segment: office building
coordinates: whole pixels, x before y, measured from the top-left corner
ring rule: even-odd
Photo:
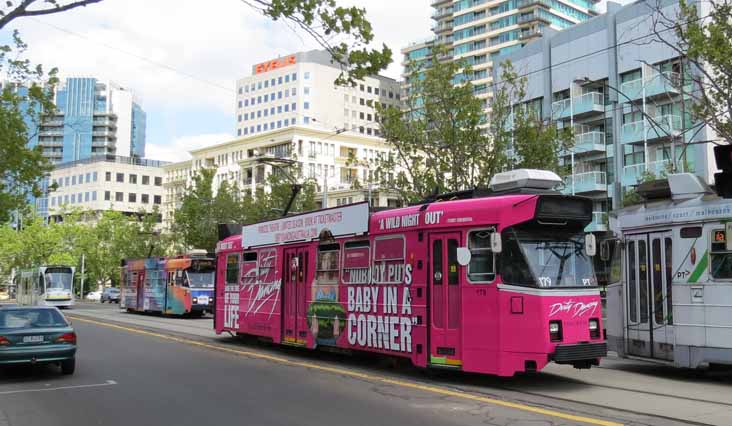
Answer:
[[[162,167],[167,163],[159,161],[108,155],[58,164],[49,175],[49,181],[53,189],[48,196],[48,213],[50,220],[60,220],[60,215],[72,209],[96,213],[109,210],[118,211],[128,215],[152,214],[157,210],[157,214],[161,215],[164,191],[163,186],[164,173]]]
[[[343,132],[318,129],[313,126],[291,124],[286,127],[239,138],[190,152],[192,159],[165,165],[163,218],[164,226],[168,227],[173,223],[174,212],[179,208],[183,196],[192,183],[194,176],[203,168],[215,169],[213,185],[216,191],[224,180],[242,190],[254,194],[258,188],[267,190],[267,177],[277,165],[268,159],[299,166],[302,176],[291,176],[299,182],[309,180],[317,184],[316,203],[321,207],[329,207],[369,200],[374,207],[398,206],[401,202],[396,194],[379,190],[373,166],[375,160],[389,151],[383,139],[352,131]]]
[[[252,66],[251,75],[237,81],[236,112],[236,136],[250,136],[294,126],[301,126],[326,131],[347,130],[367,136],[378,137],[380,132],[375,109],[376,104],[399,106],[399,83],[393,79],[381,76],[369,76],[353,85],[338,85],[334,83],[341,74],[341,67],[331,62],[331,55],[326,50],[312,50],[274,59]]]
[[[29,146],[41,145],[45,156],[54,164],[81,160],[100,155],[110,155],[144,157],[145,145],[146,115],[135,98],[132,92],[112,82],[104,82],[94,78],[67,78],[56,90],[54,97],[56,108],[55,114],[43,116],[39,129],[34,125],[28,130],[32,137]]]
[[[692,119],[689,96],[692,76],[699,71],[689,67],[674,49],[654,39],[652,14],[657,2],[640,1],[624,6],[609,1],[606,14],[544,38],[499,58],[511,60],[516,68],[528,78],[526,96],[516,104],[532,104],[544,119],[556,122],[559,127],[571,127],[574,135],[573,148],[561,153],[562,161],[569,171],[565,179],[565,193],[591,197],[594,201],[595,218],[587,231],[607,232],[607,211],[623,205],[624,196],[640,182],[653,176],[660,177],[671,170],[695,173],[711,184],[716,167],[711,143],[704,143],[717,138],[712,130]],[[659,3],[666,16],[676,16],[677,0],[663,0]],[[497,80],[500,70],[498,66],[493,75]],[[674,34],[668,31],[666,36],[672,39]]]

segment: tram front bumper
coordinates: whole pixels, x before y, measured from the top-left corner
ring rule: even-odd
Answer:
[[[557,345],[554,353],[549,356],[551,360],[559,364],[571,364],[577,368],[589,368],[593,365],[599,365],[599,358],[607,357],[607,345],[605,341],[598,343],[582,343]]]

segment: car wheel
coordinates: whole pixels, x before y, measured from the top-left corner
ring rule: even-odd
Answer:
[[[62,361],[61,364],[61,370],[64,375],[70,375],[74,373],[75,369],[75,358],[70,359]]]

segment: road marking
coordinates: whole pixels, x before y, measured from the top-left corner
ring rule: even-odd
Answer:
[[[43,392],[52,391],[72,389],[76,389],[98,387],[103,387],[115,385],[118,383],[113,380],[108,380],[104,383],[82,385],[66,386],[50,388],[32,389],[19,390],[5,391],[0,391],[0,395],[5,395],[23,393]]]
[[[522,411],[589,424],[603,426],[621,426],[624,424],[595,418],[580,416],[544,408],[501,400],[461,391],[453,390],[431,385],[427,385],[359,372],[343,368],[324,366],[302,361],[296,361],[277,356],[226,347],[149,331],[137,328],[117,325],[73,316],[74,320],[148,336],[185,344],[253,358],[270,361],[285,365],[301,367],[377,382],[388,384],[405,388],[420,390],[425,392],[504,407],[516,409]]]

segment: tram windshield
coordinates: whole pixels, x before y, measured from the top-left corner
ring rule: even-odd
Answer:
[[[64,290],[71,291],[72,271],[68,268],[47,268],[45,275],[45,282],[46,290]]]
[[[186,271],[187,276],[190,287],[195,288],[214,288],[215,271],[201,272]]]
[[[591,259],[584,251],[584,234],[579,232],[536,231],[538,230],[523,231],[510,228],[504,234],[503,250],[500,256],[500,272],[504,283],[510,284],[543,288],[572,287],[591,287],[597,284]]]

